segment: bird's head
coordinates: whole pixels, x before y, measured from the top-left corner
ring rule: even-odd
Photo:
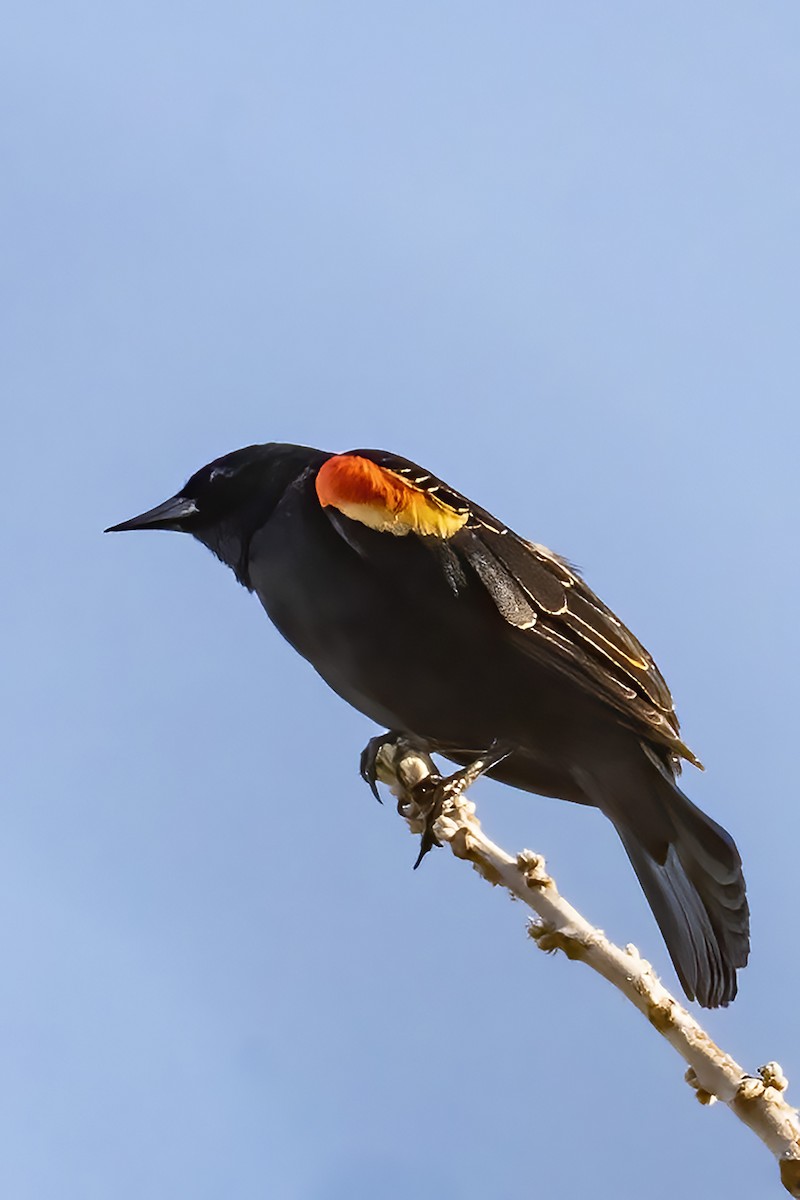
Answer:
[[[250,538],[255,530],[266,521],[289,485],[307,468],[324,460],[328,455],[306,447],[274,443],[245,447],[217,459],[196,471],[177,493],[162,503],[130,519],[108,528],[105,532],[118,532],[138,530],[166,530],[190,533],[205,544],[224,562],[234,570],[240,582],[249,587],[246,561]]]

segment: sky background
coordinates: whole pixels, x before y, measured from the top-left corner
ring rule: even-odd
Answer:
[[[335,449],[384,446],[419,461],[530,537],[567,554],[654,653],[676,696],[686,738],[709,768],[685,775],[687,792],[734,832],[744,859],[753,913],[753,956],[734,1006],[707,1017],[709,1030],[750,1069],[777,1057],[800,1095],[797,752],[800,199],[800,7],[795,3],[374,3],[20,1],[6,11],[0,44],[4,607],[4,776],[0,884],[0,1191],[5,1200],[261,1200],[472,1200],[526,1195],[661,1198],[782,1194],[768,1152],[720,1106],[703,1111],[683,1082],[681,1062],[601,979],[526,940],[524,912],[442,851],[412,874],[416,846],[389,804],[380,809],[357,777],[358,752],[375,727],[336,698],[272,629],[259,606],[201,546],[170,534],[102,537],[102,529],[168,497],[204,462],[249,442],[286,440]],[[508,848],[542,851],[566,896],[619,942],[634,941],[677,988],[666,952],[613,829],[598,814],[482,782],[474,792],[487,831]]]

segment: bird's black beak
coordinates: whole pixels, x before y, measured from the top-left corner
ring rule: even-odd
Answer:
[[[184,521],[198,512],[197,506],[194,500],[178,495],[131,519],[108,528],[103,532],[117,532],[133,530],[154,529],[181,531],[185,530]]]

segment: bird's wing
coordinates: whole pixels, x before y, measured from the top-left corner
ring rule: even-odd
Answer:
[[[454,592],[471,575],[480,581],[523,652],[570,677],[613,708],[627,724],[696,765],[701,764],[680,739],[679,724],[668,687],[649,653],[611,610],[606,607],[565,560],[543,546],[525,540],[487,512],[417,465],[384,451],[360,450],[333,457],[321,466],[316,476],[316,491],[321,504],[328,509],[340,533],[352,541],[353,532],[337,519],[340,513],[364,527],[398,536],[415,535],[447,551],[440,557]]]

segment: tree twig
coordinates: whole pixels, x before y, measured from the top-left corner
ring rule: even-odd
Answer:
[[[751,1076],[710,1038],[691,1014],[662,985],[649,965],[631,944],[623,949],[610,942],[560,895],[540,856],[525,850],[513,858],[485,836],[475,815],[475,807],[463,794],[473,777],[462,771],[458,785],[442,790],[443,779],[429,755],[409,741],[397,738],[382,745],[376,760],[377,777],[389,785],[398,800],[398,809],[415,832],[423,832],[435,796],[442,806],[432,830],[438,842],[448,845],[455,856],[468,861],[492,885],[501,885],[535,912],[538,919],[531,922],[529,933],[541,950],[563,950],[568,958],[584,962],[616,987],[688,1064],[686,1079],[703,1105],[721,1101],[760,1138],[778,1162],[781,1180],[789,1194],[800,1199],[800,1114],[783,1097],[788,1083],[779,1065],[771,1061]]]

